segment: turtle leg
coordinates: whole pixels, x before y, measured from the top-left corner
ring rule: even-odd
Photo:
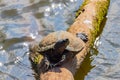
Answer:
[[[51,69],[57,65],[50,63],[50,62],[46,56],[45,55],[45,59],[44,59],[46,67],[46,70]]]
[[[83,40],[85,43],[88,41],[88,36],[84,33],[77,33],[76,36]]]
[[[48,70],[50,66],[50,63],[47,57],[45,55],[44,61],[46,66],[46,70]]]
[[[53,65],[53,67],[60,65],[64,60],[65,62],[66,56],[67,55],[62,55],[62,57],[60,61]]]
[[[66,59],[66,55],[62,55],[62,59],[59,61],[62,62]]]
[[[51,69],[54,67],[58,66],[66,59],[66,55],[65,54],[63,55],[62,56],[60,61],[56,63],[55,64],[51,63],[50,62],[47,57],[46,55],[44,61],[46,66],[46,70]]]

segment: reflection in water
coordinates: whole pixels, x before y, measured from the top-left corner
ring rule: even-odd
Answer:
[[[19,48],[23,48],[19,46],[17,44],[17,46],[14,44],[21,43],[27,41],[33,41],[33,39],[29,37],[25,36],[24,36],[20,38],[17,38],[7,39],[3,41],[3,48],[1,49],[8,50],[13,50]],[[21,44],[21,46],[22,46],[22,45]]]
[[[10,10],[5,10],[1,12],[1,18],[8,18],[6,17],[10,18],[11,17],[12,18],[16,16],[18,16],[17,10],[16,9],[12,9]]]
[[[3,30],[0,30],[0,43],[4,41],[6,37],[6,34],[1,31]]]
[[[84,61],[78,70],[75,76],[75,80],[84,80],[85,75],[87,75],[87,74],[94,66],[93,67],[90,63],[93,61],[90,59],[90,57],[91,56],[89,52],[88,54],[84,60]]]

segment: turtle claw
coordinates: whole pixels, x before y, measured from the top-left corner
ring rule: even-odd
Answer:
[[[66,55],[63,55],[61,61],[59,62],[63,62],[66,58]]]
[[[83,40],[85,43],[88,41],[88,36],[84,33],[77,33],[76,36]]]
[[[57,65],[51,63],[50,62],[46,56],[44,60],[45,62],[45,66],[46,70],[47,70],[51,69]]]

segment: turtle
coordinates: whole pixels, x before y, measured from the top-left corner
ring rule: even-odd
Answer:
[[[83,33],[76,33],[76,36],[81,39],[86,43],[88,40],[88,38],[87,34]]]
[[[57,66],[63,65],[62,64],[66,59],[71,58],[70,56],[74,57],[75,55],[83,49],[85,45],[83,41],[79,38],[73,35],[69,32],[65,31],[55,31],[57,32],[53,32],[49,34],[41,40],[37,46],[38,46],[36,51],[42,55],[44,56],[44,61],[47,66],[47,69]]]

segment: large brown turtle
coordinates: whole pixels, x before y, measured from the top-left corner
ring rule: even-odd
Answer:
[[[78,38],[70,33],[66,31],[59,31],[51,33],[50,34],[43,38],[37,47],[36,51],[44,56],[44,61],[47,66],[47,68],[51,68],[55,66],[61,65],[61,63],[65,61],[67,56],[68,59],[69,57],[69,56],[73,56],[73,58],[76,54],[77,53],[81,51],[84,47],[84,42],[79,38]],[[66,53],[69,53],[70,51],[70,54],[69,55]]]

